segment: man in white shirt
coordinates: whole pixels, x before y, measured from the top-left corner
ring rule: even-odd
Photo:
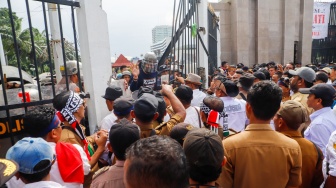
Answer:
[[[335,187],[336,183],[336,129],[331,135],[326,149],[326,153],[324,161],[324,164],[323,173],[325,176],[324,188],[331,188]]]
[[[206,96],[206,94],[204,92],[200,91],[200,86],[202,85],[201,81],[201,77],[199,75],[191,73],[189,73],[187,78],[183,80],[182,76],[177,78],[179,82],[188,86],[193,90],[193,98],[191,102],[191,106],[199,107],[201,102],[203,102],[203,100]]]
[[[332,132],[336,131],[336,117],[331,108],[330,108],[333,103],[333,100],[336,95],[336,90],[329,84],[321,83],[309,88],[303,88],[299,89],[299,92],[305,94],[309,94],[307,102],[308,107],[313,108],[314,112],[310,115],[311,123],[305,131],[304,134],[305,138],[315,143],[323,152],[324,156],[326,155],[326,147],[329,138]]]
[[[222,76],[217,76],[214,78],[215,90],[215,94],[216,96],[221,98],[221,99],[224,103],[224,111],[228,116],[228,125],[229,129],[231,129],[237,132],[243,131],[248,123],[248,121],[245,110],[246,102],[245,100],[234,98],[238,95],[239,91],[239,90],[236,84],[232,81]]]
[[[182,85],[176,89],[175,93],[176,97],[180,100],[186,110],[186,119],[185,117],[184,123],[186,123],[190,124],[196,128],[200,128],[202,127],[202,123],[200,117],[199,107],[195,107],[191,105],[191,102],[193,98],[193,92],[191,88],[187,86],[183,85]]]
[[[113,85],[114,86],[107,87],[105,93],[105,95],[101,96],[106,100],[106,104],[108,109],[111,113],[104,118],[101,122],[100,126],[100,130],[105,130],[109,131],[112,125],[116,123],[114,122],[118,119],[117,118],[113,112],[113,104],[115,100],[123,95],[121,88]]]

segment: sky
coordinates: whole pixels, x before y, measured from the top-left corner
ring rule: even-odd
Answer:
[[[117,57],[121,54],[132,57],[140,57],[140,55],[150,51],[150,46],[152,43],[152,39],[151,32],[154,27],[160,25],[171,25],[172,23],[174,1],[178,4],[180,0],[106,0],[102,0],[102,7],[107,15],[109,35],[111,57]],[[33,27],[39,28],[40,31],[44,30],[43,14],[41,2],[28,0],[31,12],[32,23]],[[64,32],[64,38],[70,41],[74,41],[74,37],[71,24],[71,11],[69,7],[65,6],[61,6],[63,28]],[[28,22],[26,12],[25,0],[11,0],[11,5],[13,10],[17,15],[18,17],[23,18],[22,25],[23,29],[28,28]],[[0,0],[0,7],[8,7],[6,0]],[[218,2],[218,0],[207,0],[210,2]]]
[[[172,25],[173,9],[174,1],[178,2],[181,0],[102,0],[102,7],[105,11],[107,15],[109,35],[111,57],[117,57],[121,54],[131,57],[139,57],[149,51],[152,40],[151,32],[154,27],[160,25]],[[44,30],[44,26],[41,2],[29,0],[33,26],[40,29],[40,31]],[[74,40],[71,23],[71,11],[69,7],[61,6],[62,10],[62,20],[64,32],[64,38],[70,41]],[[23,28],[28,28],[28,22],[25,8],[25,0],[11,0],[13,9],[19,17],[23,18]],[[0,7],[7,7],[7,1],[3,0],[0,0]],[[218,0],[207,0],[210,2],[218,2]],[[336,1],[334,0],[322,0],[325,1]]]
[[[102,0],[102,7],[107,13],[110,40],[111,56],[115,56],[118,57],[120,53],[126,56],[140,57],[140,55],[150,51],[150,46],[152,43],[152,37],[151,32],[154,27],[160,25],[172,25],[173,13],[174,0]],[[218,2],[218,0],[211,0],[208,2]],[[176,4],[180,1],[176,0]]]

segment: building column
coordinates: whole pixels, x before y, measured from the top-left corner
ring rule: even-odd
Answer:
[[[295,11],[297,7],[295,6],[296,0],[283,0],[283,45],[282,62],[285,64],[289,62],[293,62],[294,58],[294,51],[295,33],[295,14],[296,16]]]
[[[107,16],[101,7],[101,0],[79,0],[81,7],[76,10],[77,16],[78,31],[80,42],[81,58],[83,65],[83,69],[84,83],[86,92],[90,93],[90,98],[87,102],[88,108],[87,107],[91,134],[94,132],[95,128],[105,116],[109,113],[106,106],[105,101],[101,96],[104,94],[107,86],[107,82],[112,72],[111,65],[111,60],[109,38]]]
[[[270,61],[269,56],[269,38],[270,40],[269,33],[269,3],[273,3],[268,0],[259,0],[257,1],[256,10],[256,37],[257,35],[256,42],[256,59],[257,63],[261,64],[262,63],[267,63]]]
[[[199,13],[199,27],[203,27],[207,29],[208,27],[208,4],[207,0],[200,0],[200,3],[197,4]],[[208,80],[207,81],[208,75],[208,57],[205,52],[205,51],[201,45],[200,47],[200,53],[199,66],[205,68],[205,82],[203,81],[204,84],[202,85],[206,88],[207,88],[207,84]],[[208,35],[207,33],[205,34],[200,34],[201,38],[203,41],[208,51]]]
[[[312,0],[300,0],[300,18],[301,22],[300,22],[299,43],[298,56],[298,60],[302,62],[302,65],[306,65],[312,63],[311,61],[312,41],[312,21],[313,15],[314,1]]]
[[[211,4],[215,11],[218,11],[220,20],[219,25],[218,42],[221,46],[217,49],[221,50],[218,56],[219,58],[219,65],[217,66],[220,66],[221,61],[226,61],[230,63],[232,62],[231,51],[232,51],[231,46],[232,41],[231,30],[231,2],[226,2],[222,1],[218,3],[211,3]]]

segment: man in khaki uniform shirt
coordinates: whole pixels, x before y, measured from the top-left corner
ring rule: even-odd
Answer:
[[[316,74],[313,69],[312,69],[308,67],[301,67],[295,71],[293,70],[289,70],[289,73],[294,76],[290,79],[290,88],[293,92],[294,93],[291,97],[291,100],[293,100],[301,103],[308,111],[309,115],[313,112],[313,109],[308,107],[307,104],[307,100],[308,94],[303,94],[299,92],[299,89],[302,88],[309,88],[313,86],[313,81],[315,80],[316,76]]]
[[[175,125],[184,121],[186,114],[185,110],[182,104],[175,95],[172,90],[172,87],[168,85],[162,85],[162,91],[161,91],[164,95],[168,97],[171,102],[171,106],[176,113],[171,118],[168,122],[164,122],[159,125],[154,129],[153,125],[153,121],[159,117],[159,115],[157,111],[158,107],[158,101],[156,97],[152,94],[148,93],[144,93],[140,98],[135,101],[134,108],[131,112],[132,117],[135,117],[136,123],[140,128],[141,132],[140,138],[146,138],[150,136],[157,135],[169,135],[171,130]],[[161,116],[162,118],[165,116]]]
[[[306,109],[298,102],[292,100],[288,100],[282,104],[280,109],[277,113],[273,118],[276,131],[280,132],[285,135],[297,141],[300,146],[302,154],[302,184],[299,188],[314,187],[318,187],[322,184],[323,180],[322,168],[323,154],[319,147],[312,142],[307,139],[303,138],[298,129],[302,123],[306,121],[307,117],[306,113]]]
[[[229,188],[273,188],[296,187],[301,186],[301,177],[302,157],[300,147],[296,141],[284,135],[273,130],[270,126],[270,121],[279,109],[282,97],[282,90],[276,84],[269,81],[256,83],[248,92],[246,108],[246,113],[250,123],[243,132],[227,138],[223,141],[223,145],[227,154],[227,161],[221,175],[217,181],[222,187]]]
[[[299,92],[300,87],[301,88],[309,88],[313,86],[313,83],[316,77],[316,74],[313,69],[312,69],[308,67],[302,67],[296,70],[289,70],[289,73],[294,76],[290,79],[290,88],[293,92],[294,93],[291,97],[291,101],[292,100],[299,102],[306,108],[308,115],[312,114],[314,110],[307,105],[308,94],[303,94]],[[301,127],[299,129],[301,132],[305,130],[309,125],[311,120],[307,119],[309,120],[302,124],[301,123]]]

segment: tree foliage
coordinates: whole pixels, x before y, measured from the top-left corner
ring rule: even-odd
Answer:
[[[48,50],[47,49],[47,40],[46,36],[45,31],[40,32],[37,28],[30,28],[33,36],[34,48],[32,43],[30,29],[28,28],[22,30],[22,19],[17,16],[15,12],[12,12],[12,17],[14,25],[15,37],[14,36],[8,8],[0,8],[0,32],[2,39],[5,54],[8,64],[13,66],[18,67],[17,51],[20,62],[21,68],[27,72],[32,73],[30,74],[35,75],[34,66],[35,61],[35,57],[38,71],[40,73],[50,70]],[[64,39],[65,48],[66,60],[71,60],[76,59],[74,44]],[[53,60],[51,65],[54,67]],[[15,44],[15,40],[16,38],[16,46]],[[51,45],[50,48],[52,50]],[[52,53],[51,58],[52,60]]]

